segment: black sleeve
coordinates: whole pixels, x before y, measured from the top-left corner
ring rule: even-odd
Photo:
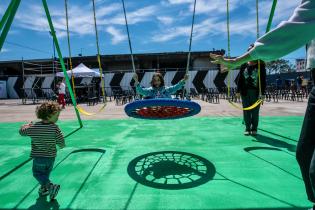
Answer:
[[[261,87],[261,91],[263,95],[265,94],[266,86],[266,64],[262,61],[260,61],[260,77]]]
[[[313,80],[313,84],[315,84],[315,68],[314,68],[312,69],[311,70],[311,77]]]
[[[244,79],[243,74],[246,67],[246,64],[243,64],[240,68],[239,74],[237,76],[236,80],[235,80],[237,84],[237,93],[241,93],[243,89],[244,83]]]

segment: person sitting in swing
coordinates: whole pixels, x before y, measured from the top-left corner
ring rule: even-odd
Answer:
[[[175,93],[183,87],[185,86],[185,83],[188,78],[188,74],[186,74],[182,80],[175,85],[167,87],[165,85],[164,79],[162,74],[160,73],[154,73],[154,74],[150,83],[152,87],[146,88],[141,87],[139,82],[138,79],[138,75],[135,73],[133,77],[134,81],[135,81],[136,91],[139,94],[149,98],[172,98],[171,95]]]

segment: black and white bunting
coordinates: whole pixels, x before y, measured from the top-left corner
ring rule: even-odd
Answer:
[[[204,83],[204,79],[206,78],[208,71],[198,71],[194,78],[192,82],[194,86],[197,91],[198,92],[202,92],[206,87],[206,85]]]
[[[130,89],[129,87],[131,86],[132,76],[133,78],[134,73],[129,72],[124,74],[122,79],[119,85],[122,87],[122,90],[126,91]]]
[[[7,86],[8,98],[15,99],[21,98],[20,97],[17,90],[15,88],[15,84],[17,83],[18,77],[9,77],[7,81]]]
[[[214,79],[217,73],[217,71],[207,71],[206,77],[205,77],[203,81],[204,85],[208,88],[216,88],[215,84],[214,83]]]
[[[197,92],[201,92],[204,88],[215,88],[219,89],[227,86],[227,73],[222,74],[217,71],[210,70],[208,71],[189,71],[189,78],[186,84],[186,88],[194,88]],[[55,86],[57,79],[53,75],[37,76],[33,75],[31,76],[26,76],[24,83],[25,93],[28,98],[37,97],[44,95],[50,95],[54,94]],[[133,72],[118,72],[116,73],[105,73],[103,77],[107,96],[113,95],[113,90],[123,91],[134,90]],[[8,77],[2,80],[6,81],[8,98],[23,98],[23,81],[22,77]],[[170,86],[178,83],[185,75],[185,71],[168,71],[163,73],[166,86]],[[154,72],[139,72],[138,76],[141,86],[146,87],[150,87],[150,83]],[[89,78],[75,78],[75,85],[78,86],[91,85],[94,81],[90,76]],[[235,87],[236,85],[234,81],[239,71],[236,70],[231,72],[231,87]],[[101,87],[101,82],[98,86]]]

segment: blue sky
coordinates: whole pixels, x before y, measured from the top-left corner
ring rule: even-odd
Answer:
[[[189,39],[193,6],[193,0],[125,0],[131,38],[134,53],[148,53],[165,52],[188,51]],[[40,58],[50,58],[53,54],[53,45],[44,11],[40,0],[22,0],[21,4],[0,55],[0,60],[12,60]],[[197,0],[197,4],[193,39],[192,46],[192,51],[203,51],[215,49],[226,49],[227,44],[226,25],[226,9],[225,0]],[[97,20],[102,54],[128,54],[129,50],[121,0],[95,0],[97,9]],[[96,49],[92,5],[91,0],[69,0],[69,20],[71,36],[72,55],[78,55],[81,51],[83,55],[96,55]],[[230,0],[231,20],[231,54],[234,56],[242,54],[247,48],[249,44],[255,41],[256,35],[256,21],[255,0]],[[47,0],[57,33],[63,55],[68,57],[64,0]],[[273,27],[285,20],[292,14],[295,7],[299,4],[300,0],[282,0],[278,2],[274,20]],[[273,0],[259,0],[260,26],[261,34],[265,30],[271,6]],[[285,58],[292,59],[305,57],[305,50],[302,48],[290,54]],[[2,16],[10,0],[1,0],[0,9],[0,17]]]

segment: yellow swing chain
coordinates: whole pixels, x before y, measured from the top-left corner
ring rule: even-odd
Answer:
[[[82,106],[77,105],[77,107],[76,107],[80,113],[85,115],[90,116],[95,115],[103,110],[107,104],[105,103],[107,102],[105,92],[105,83],[103,79],[103,72],[101,64],[100,55],[99,44],[99,40],[97,28],[96,19],[95,8],[95,4],[94,0],[92,0],[93,4],[94,25],[95,29],[96,37],[97,55],[97,59],[100,72],[101,83],[101,87],[104,105],[95,113],[92,113],[88,112],[81,107]],[[71,50],[70,41],[69,23],[68,10],[68,6],[67,1],[69,0],[65,0],[66,17],[67,35],[68,44],[69,58],[69,63],[72,76],[72,84],[75,98],[76,98],[75,89],[74,77],[72,69],[73,69],[72,62]]]
[[[231,101],[230,96],[231,95],[230,91],[231,83],[231,79],[232,75],[230,73],[231,70],[229,66],[228,68],[228,91],[227,89],[228,95],[228,102],[234,107],[238,109],[247,111],[255,108],[260,105],[263,101],[261,98],[262,93],[261,88],[260,70],[261,64],[260,66],[260,62],[258,59],[258,70],[259,90],[259,98],[253,105],[244,108],[239,106]],[[228,44],[227,48],[228,54],[228,58],[230,58],[230,51],[231,53],[230,44],[230,19],[229,4],[229,0],[226,0],[227,20],[226,19],[227,25],[227,34]],[[256,27],[257,33],[257,38],[259,38],[259,23],[258,4],[258,0],[256,0],[256,21],[257,29]]]
[[[95,0],[92,0],[93,4],[93,8],[94,24],[96,38],[97,54],[97,59],[100,73],[101,83],[101,87],[103,99],[103,101],[106,105],[107,99],[106,101],[105,88],[105,83],[103,79],[103,71],[101,61],[100,54],[99,39],[97,27],[96,17]]]
[[[69,65],[71,73],[71,78],[73,89],[74,98],[76,99],[76,93],[74,79],[72,62],[71,48],[70,41],[69,25],[68,10],[68,0],[65,0],[65,5],[66,19],[67,35],[68,48],[69,56]]]

